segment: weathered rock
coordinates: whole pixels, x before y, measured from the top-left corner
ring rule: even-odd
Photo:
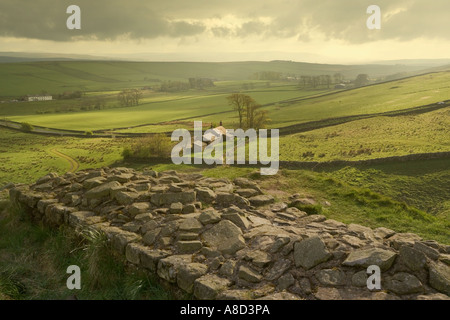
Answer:
[[[91,189],[85,193],[85,196],[89,199],[100,199],[104,197],[109,197],[112,188],[120,186],[120,182],[113,181],[111,182],[104,183],[98,186]]]
[[[230,277],[233,276],[235,270],[236,262],[232,260],[227,260],[227,261],[223,263],[219,271],[220,274],[224,276]]]
[[[135,242],[140,241],[141,237],[135,233],[129,232],[122,230],[119,229],[120,231],[114,234],[112,238],[112,248],[116,250],[118,252],[122,254],[125,254],[125,250],[127,245],[131,242]]]
[[[188,204],[184,206],[183,205],[182,213],[184,214],[188,214],[196,212],[196,208],[195,204]]]
[[[273,196],[269,195],[259,195],[249,198],[250,203],[254,206],[262,206],[274,203],[275,200],[274,200]]]
[[[268,265],[272,260],[269,254],[265,252],[258,250],[248,252],[245,258],[250,261],[256,266],[262,268]]]
[[[76,212],[72,212],[68,214],[68,222],[70,226],[76,227],[86,225],[86,221],[88,217],[96,216],[94,212],[86,211],[78,211]]]
[[[197,194],[197,200],[202,202],[206,204],[209,204],[213,202],[216,198],[216,194],[210,189],[206,187],[197,187],[199,188],[195,188],[195,190]]]
[[[429,267],[429,277],[430,285],[435,289],[450,296],[450,266],[440,263],[436,263],[432,262]]]
[[[170,204],[179,202],[183,204],[187,204],[192,203],[196,201],[196,193],[193,191],[185,191],[187,192],[166,193],[161,194],[160,202],[164,205],[170,205]]]
[[[359,249],[351,252],[347,258],[343,263],[343,265],[348,266],[354,266],[366,268],[372,265],[376,265],[380,267],[381,271],[385,271],[389,269],[392,265],[397,255],[395,252],[390,251],[378,248],[371,248],[367,249]]]
[[[345,284],[346,277],[344,272],[342,270],[330,269],[324,269],[317,272],[316,277],[318,280],[322,285],[333,286],[340,286]]]
[[[408,246],[401,246],[399,254],[399,258],[407,267],[413,271],[417,271],[424,268],[427,262],[425,254],[424,254],[418,250],[415,249]]]
[[[241,266],[239,269],[238,275],[240,279],[253,283],[257,283],[261,281],[262,280],[262,276],[255,271],[245,266]]]
[[[236,193],[243,197],[248,198],[261,194],[256,190],[254,189],[239,189],[235,191],[237,192]]]
[[[400,295],[419,293],[423,291],[422,283],[413,275],[404,272],[400,272],[395,274],[390,280],[387,284],[388,289],[393,292]]]
[[[217,298],[218,294],[225,290],[231,285],[231,281],[225,278],[217,277],[219,276],[208,274],[210,275],[205,275],[195,280],[194,285],[194,294],[198,299],[203,300],[211,300]]]
[[[144,268],[148,269],[153,272],[157,272],[157,267],[160,260],[165,258],[169,256],[169,252],[162,250],[152,250],[146,246],[145,250],[140,251],[140,256],[141,264]]]
[[[139,195],[137,192],[128,192],[120,191],[115,194],[115,198],[119,204],[124,205],[129,205],[136,201],[138,199]]]
[[[233,213],[223,213],[222,215],[222,219],[230,220],[233,223],[244,231],[249,228],[250,224],[246,217],[240,215],[239,213],[235,212]]]
[[[150,204],[146,202],[138,202],[140,203],[135,203],[131,205],[130,206],[128,209],[129,214],[134,217],[134,216],[147,212],[150,208]]]
[[[216,197],[216,203],[221,206],[224,207],[228,207],[232,205],[235,205],[240,208],[247,208],[250,204],[249,200],[245,198],[235,194],[229,193],[218,193]]]
[[[193,218],[187,218],[189,219],[185,219],[181,224],[180,223],[179,230],[193,233],[199,233],[203,226],[197,219]]]
[[[295,284],[295,280],[291,273],[289,273],[282,276],[278,279],[278,289],[282,291],[287,289],[293,285]]]
[[[190,263],[186,265],[182,265],[179,269],[177,277],[177,283],[179,287],[189,293],[193,293],[194,284],[195,280],[206,274],[208,268],[206,265],[198,263]]]
[[[205,225],[209,224],[213,224],[219,222],[221,219],[221,214],[216,211],[217,210],[211,209],[206,209],[208,210],[204,210],[200,215],[198,219],[201,223]]]
[[[437,260],[438,259],[440,254],[439,251],[429,246],[422,242],[415,242],[413,248],[421,252],[429,258],[433,260]]]
[[[276,260],[274,264],[270,269],[265,276],[266,280],[273,281],[277,279],[288,270],[292,265],[292,264],[291,260],[287,259],[278,259],[280,260]]]
[[[356,287],[366,287],[367,285],[368,274],[367,274],[366,270],[363,270],[356,273],[352,276],[352,285]]]
[[[178,272],[181,267],[191,262],[191,255],[173,255],[166,258],[161,259],[158,263],[157,272],[158,276],[167,281],[171,283],[177,283],[177,278]]]
[[[153,245],[155,243],[156,239],[160,233],[161,232],[161,228],[155,228],[145,233],[145,234],[142,239],[145,244],[151,246],[149,245]]]
[[[332,255],[328,251],[325,245],[322,240],[318,237],[312,237],[295,243],[294,248],[294,259],[296,267],[302,267],[306,269],[310,269],[315,266],[330,259]]]
[[[396,234],[396,232],[390,229],[382,227],[381,227],[374,229],[375,236],[379,237],[381,239],[385,239],[390,237]]]
[[[222,220],[211,228],[206,231],[202,234],[202,238],[208,246],[215,248],[224,254],[233,254],[237,251],[245,247],[245,241],[242,236],[242,230],[228,220]]]
[[[261,188],[259,187],[257,183],[248,179],[239,177],[234,179],[233,182],[236,186],[238,186],[242,188],[248,188],[253,189],[259,192],[259,194],[262,194]]]
[[[190,241],[179,241],[176,243],[179,253],[183,254],[192,253],[193,253],[200,250],[202,247],[202,242],[201,242],[197,240],[194,240]]]
[[[173,214],[181,214],[183,209],[183,204],[180,202],[175,202],[170,205],[170,213]]]
[[[406,245],[413,246],[416,241],[419,241],[423,239],[419,236],[415,234],[409,233],[398,233],[388,238],[388,240],[393,248],[399,250],[402,246]]]

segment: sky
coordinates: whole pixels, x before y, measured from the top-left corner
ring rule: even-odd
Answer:
[[[27,52],[79,54],[139,59],[199,61],[274,60],[289,60],[322,63],[360,63],[385,60],[450,58],[450,0],[232,0],[18,0],[0,0],[0,52]],[[65,24],[70,15],[65,12],[69,5],[78,5],[81,10],[81,30],[69,30]],[[378,5],[381,10],[381,30],[369,30],[365,24],[370,15],[366,12],[369,5]]]

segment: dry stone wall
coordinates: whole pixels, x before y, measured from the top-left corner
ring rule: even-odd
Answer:
[[[175,171],[156,172],[151,170],[139,172],[126,168],[105,168],[62,175],[52,174],[44,176],[32,185],[9,185],[10,200],[25,207],[33,218],[55,227],[65,224],[77,229],[93,228],[106,234],[113,249],[125,256],[128,262],[156,275],[164,281],[172,284],[200,299],[450,299],[450,247],[433,241],[424,241],[416,234],[400,233],[384,228],[371,229],[357,224],[348,225],[319,215],[309,215],[283,202],[275,202],[273,197],[265,194],[256,182],[243,178],[237,178],[232,182],[226,179],[209,178],[198,174],[182,174]],[[381,270],[381,290],[368,290],[367,285],[367,267],[377,265]]]

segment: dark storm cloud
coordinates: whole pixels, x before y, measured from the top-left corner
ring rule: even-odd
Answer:
[[[450,20],[450,1],[446,0],[320,0],[166,0],[119,0],[0,0],[0,36],[5,36],[66,41],[73,37],[90,39],[111,40],[120,37],[127,37],[133,39],[150,39],[158,37],[182,38],[189,36],[210,34],[216,37],[239,38],[258,36],[265,38],[279,38],[296,37],[303,40],[312,38],[316,34],[321,34],[330,39],[338,39],[353,43],[363,43],[369,41],[383,39],[393,39],[405,41],[421,37],[449,39],[448,24]],[[384,17],[381,31],[369,31],[365,24],[367,18],[366,9],[372,3],[380,6]],[[67,18],[66,9],[71,3],[80,6],[82,11],[82,30],[69,30],[65,27]],[[234,25],[208,25],[207,19],[220,19],[229,16],[235,16],[241,23]],[[391,13],[397,13],[390,18]]]

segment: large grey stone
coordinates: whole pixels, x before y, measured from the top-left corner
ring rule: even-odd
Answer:
[[[177,279],[177,275],[180,268],[185,265],[192,262],[192,258],[191,255],[174,255],[166,258],[161,259],[158,263],[157,272],[158,276],[167,281],[171,283],[176,283]]]
[[[316,273],[316,277],[318,280],[322,285],[333,286],[337,286],[344,285],[346,280],[346,276],[344,272],[342,270],[332,269],[323,269]]]
[[[397,294],[402,295],[417,293],[419,293],[423,291],[422,283],[413,275],[404,272],[400,272],[395,274],[387,283],[387,286],[389,290]]]
[[[257,283],[261,281],[262,280],[262,276],[260,274],[246,266],[242,265],[243,266],[240,266],[238,273],[239,278],[252,283]]]
[[[179,241],[176,243],[179,253],[183,254],[192,253],[193,253],[200,250],[202,248],[202,244],[201,241],[196,240],[193,240],[189,241]]]
[[[161,194],[160,202],[164,205],[169,205],[173,203],[179,202],[183,204],[187,204],[192,203],[196,201],[196,193],[193,191],[188,191],[184,192],[166,193]]]
[[[221,219],[221,214],[215,210],[213,209],[206,209],[208,210],[204,210],[200,215],[198,219],[201,223],[205,225],[210,224],[216,223],[220,221]]]
[[[277,279],[287,271],[292,265],[292,264],[291,260],[287,259],[278,259],[269,270],[265,276],[266,280],[273,281]]]
[[[232,222],[237,226],[243,230],[249,229],[250,223],[246,217],[242,216],[238,213],[237,212],[233,212],[231,213],[223,213],[222,215],[222,219],[230,220]]]
[[[169,252],[162,250],[153,250],[147,247],[140,252],[140,260],[141,264],[144,268],[148,269],[153,272],[157,272],[157,267],[160,260],[165,258],[169,256]]]
[[[198,299],[205,300],[212,300],[216,298],[218,294],[225,290],[231,285],[231,281],[227,279],[219,277],[215,275],[209,274],[210,275],[205,275],[195,280],[194,285],[194,294]]]
[[[351,252],[347,258],[342,264],[346,266],[351,266],[362,267],[366,268],[372,265],[380,266],[381,271],[385,271],[389,269],[392,265],[397,255],[395,252],[390,251],[378,248],[369,248],[367,249],[359,249]]]
[[[294,244],[294,259],[296,267],[302,267],[306,269],[310,269],[313,267],[330,259],[332,255],[328,251],[325,245],[322,240],[318,237],[312,237],[301,241]]]
[[[111,181],[111,182],[104,183],[91,189],[85,193],[85,196],[89,199],[100,199],[104,197],[109,197],[112,188],[121,186],[119,182],[115,181]]]
[[[202,276],[206,274],[208,268],[206,265],[199,263],[190,263],[186,265],[182,265],[179,269],[177,279],[177,285],[182,289],[189,293],[193,293],[194,284],[195,280]]]
[[[254,206],[262,206],[274,203],[274,197],[270,195],[259,195],[249,198],[250,203]]]
[[[431,262],[429,266],[429,277],[430,285],[435,289],[450,296],[450,267],[442,263],[437,263]]]
[[[140,203],[135,203],[131,205],[130,206],[128,209],[129,214],[134,217],[136,215],[144,213],[150,209],[150,204],[146,202],[138,202]]]
[[[417,271],[425,267],[427,261],[426,258],[425,254],[415,249],[408,246],[402,246],[400,249],[399,255],[399,259],[410,269],[414,271]]]
[[[233,205],[234,205],[240,208],[247,208],[250,204],[249,200],[246,199],[236,194],[228,193],[218,193],[216,199],[216,203],[221,206],[224,207],[229,207]]]
[[[203,203],[208,204],[212,203],[216,198],[216,194],[210,189],[206,187],[197,187],[199,188],[195,188],[195,190],[197,194],[197,200]]]
[[[206,231],[201,235],[203,239],[207,245],[207,246],[215,248],[220,251],[224,254],[233,254],[237,251],[245,247],[245,241],[242,235],[241,229],[228,220],[222,220],[211,228]]]
[[[184,219],[184,220],[179,226],[179,230],[194,233],[198,233],[203,227],[203,225],[195,218],[187,218],[189,219]]]
[[[115,194],[115,198],[119,204],[124,205],[129,205],[136,201],[138,199],[139,195],[137,192],[128,192],[120,191]]]

